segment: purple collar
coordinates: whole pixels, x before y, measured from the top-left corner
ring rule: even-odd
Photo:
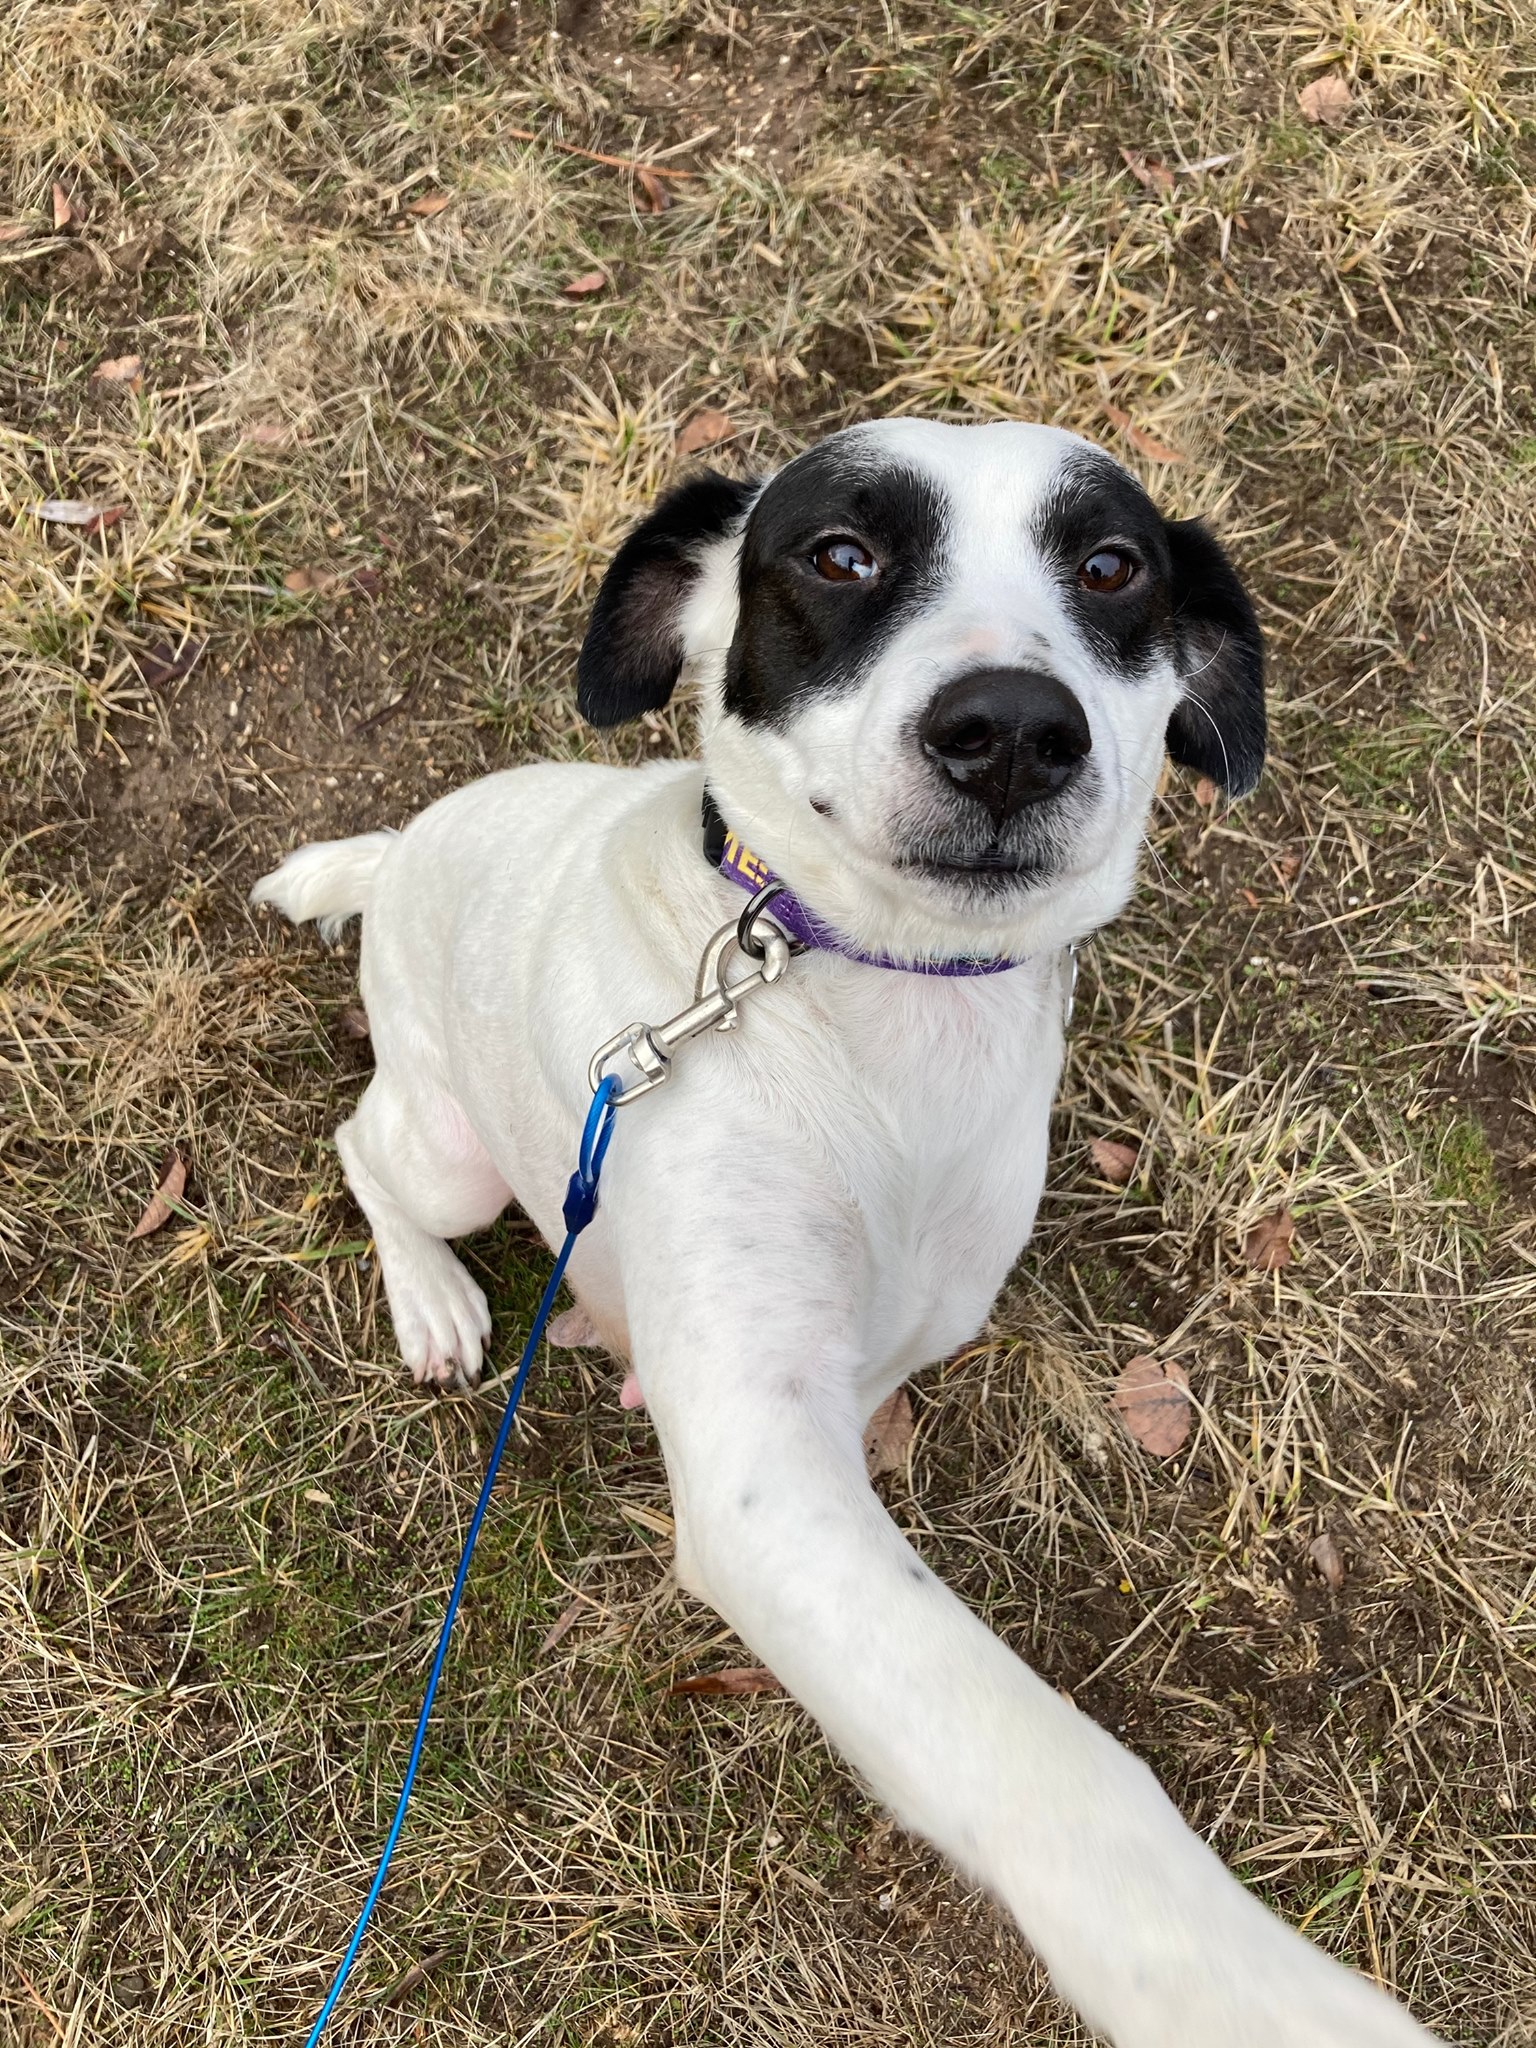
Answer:
[[[707,789],[703,798],[704,851],[722,875],[750,894],[776,883],[779,891],[765,909],[790,937],[806,948],[826,951],[861,964],[943,978],[989,975],[1007,971],[1020,963],[1010,958],[960,958],[934,961],[906,960],[860,950],[819,920],[799,898],[727,826]]]

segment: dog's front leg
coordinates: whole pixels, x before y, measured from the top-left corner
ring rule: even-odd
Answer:
[[[831,1217],[808,1206],[803,1242],[783,1218],[796,1205],[776,1188],[766,1230],[713,1232],[708,1218],[752,1216],[715,1177],[709,1201],[668,1200],[679,1238],[653,1205],[616,1217],[636,1367],[664,1446],[678,1520],[678,1569],[685,1584],[715,1607],[808,1710],[891,1810],[1005,1900],[1063,1994],[1119,2048],[1411,2048],[1430,2039],[1397,2005],[1273,1918],[1185,1825],[1149,1770],[1027,1668],[927,1569],[885,1513],[862,1468],[856,1356],[845,1307],[859,1260]]]

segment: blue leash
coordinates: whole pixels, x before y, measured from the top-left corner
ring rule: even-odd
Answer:
[[[619,1084],[617,1076],[607,1076],[597,1086],[581,1138],[578,1169],[571,1178],[562,1211],[567,1233],[546,1285],[520,1359],[469,1527],[441,1628],[399,1798],[377,1870],[347,1948],[305,2045],[316,2048],[346,1983],[385,1882],[417,1774],[428,1723],[477,1539],[538,1343],[542,1337],[576,1241],[596,1212],[599,1175],[612,1133]]]

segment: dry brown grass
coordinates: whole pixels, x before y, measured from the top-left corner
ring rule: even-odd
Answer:
[[[496,1413],[496,1394],[432,1404],[401,1384],[370,1258],[327,1140],[367,1067],[341,1028],[351,958],[249,924],[243,891],[271,854],[303,834],[395,820],[453,781],[523,754],[595,750],[571,707],[571,658],[604,557],[677,464],[677,428],[703,404],[732,414],[725,465],[770,464],[830,425],[885,409],[1054,418],[1106,439],[1175,511],[1211,514],[1249,567],[1275,643],[1276,757],[1258,799],[1223,815],[1171,781],[1134,911],[1090,953],[1041,1230],[983,1342],[924,1384],[910,1470],[881,1483],[925,1552],[1041,1668],[1154,1762],[1196,1823],[1264,1895],[1463,2044],[1536,2042],[1529,1846],[1536,1748],[1533,985],[1534,649],[1522,573],[1536,501],[1531,325],[1535,44],[1527,10],[1478,0],[1318,0],[1284,9],[901,6],[786,17],[690,0],[532,6],[21,0],[0,18],[0,288],[0,733],[15,842],[0,867],[0,2041],[152,2044],[295,2038],[317,2001],[375,1857],[447,1580]],[[661,1462],[600,1362],[567,1354],[548,1366],[483,1550],[413,1817],[338,2040],[1066,2045],[1082,2037],[993,1912],[883,1822],[786,1702],[669,1700],[671,1675],[741,1654],[673,1585]],[[1188,1368],[1201,1420],[1172,1467],[1135,1452],[1107,1407],[1114,1373],[1138,1349]],[[515,1220],[472,1247],[508,1342],[536,1291],[544,1254]],[[183,1215],[142,1245],[125,1241],[172,1143],[192,1159]],[[694,169],[657,216],[630,177],[520,135]],[[1298,1218],[1296,1263],[1255,1275],[1243,1238],[1280,1205]],[[1344,128],[1309,127],[1295,95],[1333,69],[1354,95]],[[97,537],[38,520],[48,496],[124,506]],[[1085,1147],[1106,1133],[1141,1147],[1128,1188],[1095,1181]],[[687,744],[684,704],[612,744],[620,755]],[[92,384],[98,361],[139,353],[141,390]],[[1308,1562],[1322,1533],[1345,1560],[1338,1592]],[[1167,165],[1172,183],[1139,184],[1120,148]],[[560,287],[598,266],[609,287],[575,302]]]

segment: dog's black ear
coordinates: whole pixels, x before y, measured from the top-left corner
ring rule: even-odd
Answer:
[[[1266,750],[1263,637],[1251,602],[1226,553],[1198,520],[1165,522],[1172,558],[1172,612],[1187,691],[1169,721],[1166,748],[1175,761],[1208,776],[1234,799],[1248,794],[1258,782]]]
[[[755,480],[739,481],[708,471],[671,491],[621,545],[600,587],[578,662],[577,709],[596,727],[616,725],[667,704],[686,654],[681,619],[687,598],[702,571],[704,552],[710,543],[724,538],[750,505],[760,486]]]

